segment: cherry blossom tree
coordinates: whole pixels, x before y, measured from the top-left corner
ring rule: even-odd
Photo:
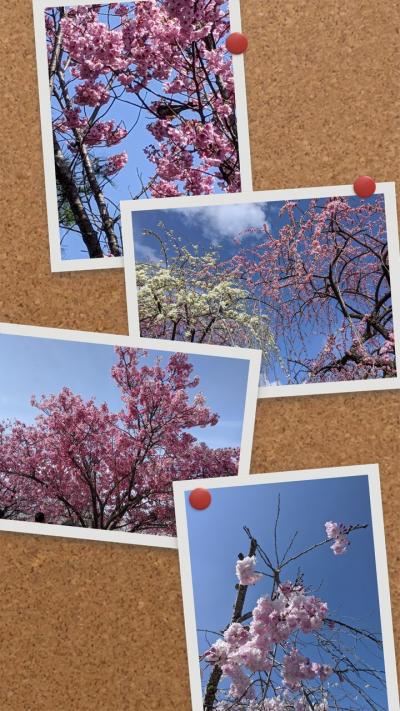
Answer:
[[[113,201],[110,185],[122,170],[130,170],[129,176],[134,186],[131,197],[151,196],[158,197],[205,194],[217,191],[236,192],[240,190],[240,173],[232,62],[225,48],[225,40],[229,30],[229,12],[225,0],[142,0],[135,2],[96,4],[46,9],[46,24],[49,70],[49,85],[52,103],[54,150],[60,223],[64,233],[75,232],[80,236],[90,257],[119,256],[121,252],[119,200]],[[134,157],[127,151],[128,140],[145,122],[149,143],[144,146],[138,143],[136,153],[142,151],[150,177],[135,174]]]
[[[346,198],[334,198],[321,201],[311,200],[305,210],[300,203],[286,202],[281,212],[287,214],[288,220],[277,236],[270,234],[266,225],[246,231],[264,233],[260,243],[254,248],[244,248],[233,260],[235,274],[260,294],[270,318],[273,333],[279,334],[282,346],[287,355],[286,366],[290,382],[313,382],[392,377],[396,375],[394,336],[384,198],[378,195],[372,202],[359,201],[356,205]],[[317,355],[310,356],[310,342],[316,333],[324,341]]]
[[[136,349],[116,348],[117,362],[112,369],[112,376],[120,391],[122,408],[118,413],[111,412],[106,403],[97,405],[94,400],[85,401],[66,387],[58,394],[31,400],[39,412],[34,424],[28,425],[20,421],[0,425],[0,516],[9,519],[32,520],[39,511],[46,523],[63,523],[76,526],[144,533],[175,535],[175,522],[171,481],[175,480],[238,474],[239,450],[234,448],[210,448],[189,433],[193,427],[205,428],[217,425],[219,417],[207,407],[204,396],[199,392],[190,398],[190,391],[199,386],[199,379],[192,376],[193,367],[187,355],[178,353],[171,355],[165,367],[158,361],[153,365],[146,364],[146,354]]]
[[[352,534],[366,528],[367,524],[340,524],[330,521],[325,523],[325,535],[320,541],[295,552],[296,533],[292,538],[284,553],[280,555],[277,537],[280,506],[279,501],[271,551],[262,547],[246,526],[244,530],[250,541],[249,550],[245,557],[241,552],[236,562],[236,595],[230,620],[221,631],[200,630],[208,636],[214,636],[214,640],[200,657],[204,690],[203,705],[205,711],[311,711],[383,709],[375,690],[384,690],[385,680],[384,671],[371,667],[371,663],[364,661],[365,650],[381,651],[382,643],[379,635],[351,624],[330,611],[330,604],[319,597],[306,580],[299,565],[305,556],[312,556],[315,549],[330,546],[332,558],[346,554]],[[246,599],[249,586],[256,586],[261,591],[257,603],[250,609],[246,609]],[[290,569],[293,574],[291,581],[285,578]]]
[[[249,227],[237,235],[238,251],[227,259],[216,250],[201,255],[184,240],[185,248],[177,247],[169,230],[163,238],[161,252],[170,259],[164,264],[138,264],[137,276],[141,335],[162,337],[262,348],[264,352],[263,372],[265,380],[292,383],[342,381],[396,376],[395,347],[384,201],[383,196],[367,201],[340,197],[284,203],[280,212],[286,221],[276,234],[265,224]]]

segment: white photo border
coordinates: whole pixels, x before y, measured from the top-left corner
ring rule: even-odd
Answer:
[[[51,97],[49,95],[48,64],[46,47],[45,10],[50,7],[71,7],[98,4],[104,5],[109,4],[110,0],[53,0],[32,0],[35,37],[41,132],[47,215],[51,272],[60,272],[121,268],[125,265],[123,256],[103,259],[62,259],[58,210],[52,131]],[[232,55],[232,60],[235,94],[235,107],[237,123],[239,148],[239,157],[241,169],[241,187],[243,192],[252,191],[252,175],[250,151],[244,60],[244,55]],[[228,0],[231,32],[241,32],[241,21],[240,0]],[[144,0],[124,0],[128,2],[140,2]]]
[[[218,488],[265,485],[324,479],[368,476],[369,490],[379,603],[380,611],[388,706],[391,711],[398,710],[398,690],[393,625],[390,600],[390,594],[379,471],[378,464],[356,465],[250,475],[246,481],[234,482],[230,479],[219,478],[173,483],[179,551],[180,570],[191,694],[193,711],[203,711],[201,678],[198,657],[198,644],[194,597],[185,501],[185,493],[201,486],[210,490]]]
[[[140,341],[140,332],[132,218],[132,213],[145,211],[229,205],[331,197],[336,196],[355,196],[353,185],[338,185],[332,186],[250,192],[244,193],[190,197],[165,198],[143,201],[121,201],[121,208],[125,279],[129,333]],[[397,376],[393,378],[379,378],[368,380],[359,380],[318,383],[262,386],[258,390],[258,397],[263,398],[344,393],[394,389],[400,389],[400,290],[394,287],[400,283],[400,257],[395,186],[393,182],[377,183],[375,193],[384,195],[389,263],[392,285],[391,294],[393,309]]]
[[[241,481],[248,478],[251,456],[257,399],[257,388],[261,359],[261,352],[248,349],[208,346],[207,349],[197,347],[193,344],[176,344],[172,342],[156,342],[152,339],[141,339],[140,344],[128,336],[31,326],[15,324],[0,323],[0,335],[6,335],[115,346],[125,346],[133,348],[141,348],[151,351],[180,352],[182,353],[245,360],[249,362],[246,396],[244,408],[239,460],[238,475],[234,477]],[[21,533],[39,534],[108,542],[131,544],[177,549],[177,537],[139,533],[104,531],[100,529],[88,529],[77,527],[66,527],[62,525],[0,519],[0,530]]]

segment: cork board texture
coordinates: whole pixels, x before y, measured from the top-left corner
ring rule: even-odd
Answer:
[[[39,707],[60,711],[190,709],[190,702],[177,552],[140,547],[1,533],[0,538],[0,708],[6,711],[28,711]],[[357,174],[368,173],[378,181],[400,181],[399,69],[400,63],[398,38],[400,7],[396,2],[359,0],[288,0],[283,3],[268,3],[264,0],[242,0],[242,25],[249,38],[246,67],[254,188],[258,190],[350,183]],[[0,260],[0,321],[118,333],[127,333],[123,272],[119,270],[50,274],[31,4],[28,0],[1,4],[2,220]],[[400,391],[266,400],[259,402],[251,472],[260,472],[376,462],[380,463],[392,599],[396,638],[400,630],[399,524],[400,476]]]

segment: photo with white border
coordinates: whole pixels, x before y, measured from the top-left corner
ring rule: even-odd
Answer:
[[[174,492],[192,705],[193,711],[209,711],[213,709],[320,709],[347,708],[352,711],[368,708],[398,710],[398,691],[382,506],[378,465],[359,465],[251,475],[247,481],[174,482]],[[205,490],[209,493],[208,507],[196,507],[189,497]],[[357,628],[357,619],[375,626],[371,633]],[[362,666],[363,653],[374,667]],[[348,520],[357,510],[364,519]],[[349,635],[351,646],[343,648]]]
[[[123,268],[123,256],[113,256],[113,244],[117,252],[121,250],[119,203],[121,199],[131,197],[145,199],[151,195],[152,179],[146,176],[147,183],[139,173],[139,167],[132,164],[131,169],[133,174],[143,188],[142,191],[132,190],[129,180],[124,189],[114,189],[110,199],[110,209],[114,209],[115,214],[106,215],[107,207],[100,191],[90,185],[90,190],[84,186],[86,182],[91,181],[95,184],[97,175],[98,182],[107,182],[111,185],[120,168],[124,168],[124,174],[128,172],[129,161],[127,166],[121,164],[117,166],[115,162],[119,157],[126,153],[124,163],[130,157],[126,151],[116,157],[108,154],[109,148],[116,145],[121,134],[117,131],[123,131],[129,138],[131,126],[124,127],[121,122],[115,121],[118,117],[113,116],[111,121],[101,123],[105,131],[110,128],[112,135],[99,137],[100,143],[89,142],[89,150],[84,149],[85,155],[82,159],[83,163],[82,178],[79,185],[78,175],[72,182],[68,178],[68,170],[75,171],[77,162],[73,158],[73,152],[76,148],[77,143],[80,139],[73,135],[69,137],[68,130],[73,133],[74,129],[80,130],[80,124],[67,130],[62,127],[62,117],[65,110],[76,114],[81,105],[85,107],[85,115],[80,115],[79,122],[85,122],[90,121],[88,125],[103,118],[105,113],[104,107],[108,108],[109,104],[104,103],[96,104],[96,98],[92,90],[92,85],[88,86],[88,92],[79,91],[76,97],[67,95],[70,87],[75,91],[74,74],[63,83],[63,75],[57,79],[62,83],[61,89],[66,103],[62,110],[61,106],[63,103],[62,96],[58,97],[60,105],[60,113],[59,123],[68,140],[66,144],[69,152],[68,156],[62,154],[62,147],[59,146],[58,187],[57,182],[55,162],[55,152],[53,134],[53,120],[49,82],[49,62],[53,58],[57,58],[57,52],[54,52],[49,61],[47,46],[46,35],[50,28],[45,24],[45,12],[65,8],[79,8],[79,13],[92,6],[97,7],[109,5],[109,0],[99,0],[95,3],[84,0],[71,0],[67,2],[40,0],[33,0],[33,10],[34,20],[40,111],[46,197],[49,237],[51,271],[55,272],[112,268]],[[243,55],[228,54],[230,67],[233,74],[234,96],[234,107],[236,120],[234,129],[229,125],[227,129],[232,130],[237,155],[240,166],[240,187],[234,190],[250,191],[252,187],[252,180],[246,94],[244,64],[244,59]],[[81,251],[88,251],[88,255],[81,259],[75,252],[73,258],[63,255],[61,244],[62,233],[60,225],[59,208],[60,199],[65,213],[65,221],[71,232],[77,232],[77,240],[81,246]],[[223,5],[223,11],[229,13],[229,32],[241,32],[240,0],[224,0],[224,3],[217,3],[216,11]],[[177,108],[171,119],[175,121],[173,128],[179,127],[187,118],[180,116],[183,108],[182,95],[174,93],[160,101],[165,102],[175,101]],[[99,91],[108,92],[109,88],[101,81],[96,83],[90,72],[96,72],[96,61],[93,57],[93,67],[87,69],[88,74],[81,77],[85,81],[93,84]],[[148,0],[134,0],[136,1],[118,3],[117,12],[122,25],[124,6],[145,5]],[[72,202],[64,196],[65,191],[73,181],[77,189],[71,198]],[[103,147],[103,154],[94,157],[89,155],[91,145]],[[60,170],[63,173],[67,187],[61,196]],[[93,251],[92,256],[97,257],[104,256],[96,252],[103,251],[105,258],[89,258],[90,243]],[[122,97],[113,94],[110,100],[112,105]],[[76,22],[78,30],[80,25],[84,26],[85,20],[84,16],[78,23],[79,17]],[[97,244],[101,235],[103,235],[105,248]],[[191,191],[188,186],[185,195],[196,194],[195,188]],[[158,119],[153,108],[150,112],[149,117]],[[140,44],[146,41],[144,36],[138,44],[138,51],[143,51],[143,46],[140,50]],[[87,115],[86,106],[94,108],[91,115]],[[147,97],[152,95],[157,96],[154,90],[151,86]],[[144,148],[144,127],[141,131],[142,143]],[[222,48],[221,39],[216,47],[217,51]],[[48,24],[55,21],[50,16],[47,20]],[[118,226],[118,236],[115,235],[114,226]],[[137,155],[131,146],[129,150],[133,155]],[[96,40],[93,46],[95,51],[99,40]],[[82,239],[83,233],[85,233],[86,247]],[[100,97],[100,102],[106,102],[107,95],[104,99]],[[111,30],[116,29],[115,24],[110,26]],[[70,72],[70,57],[67,61]],[[105,75],[108,84],[111,78]],[[122,138],[120,148],[124,147]],[[221,123],[220,115],[216,120]],[[106,254],[107,250],[111,250],[110,255]],[[217,75],[217,84],[221,82]],[[143,110],[144,106],[140,106],[139,111]],[[210,54],[214,50],[210,46]],[[214,170],[213,179],[217,175]],[[63,66],[61,71],[67,71]],[[91,195],[85,197],[85,192]],[[129,96],[136,96],[132,92]],[[224,155],[228,155],[227,148]],[[81,50],[77,48],[78,55]],[[58,138],[63,137],[62,132]],[[61,140],[57,140],[58,145]],[[209,190],[213,192],[215,188]],[[189,116],[188,120],[193,117]]]
[[[395,188],[393,183],[377,183],[374,195],[364,200],[356,196],[352,185],[332,186],[253,192],[248,194],[216,195],[141,202],[125,201],[121,203],[129,332],[134,336],[180,341],[193,339],[198,342],[253,346],[268,351],[262,361],[259,397],[277,397],[397,389],[400,385],[400,292],[389,284],[400,284],[400,259]],[[275,247],[282,237],[291,240],[291,259],[300,262],[304,254],[314,268],[322,265],[325,270],[312,284],[313,293],[310,298],[310,282],[300,277],[289,294],[288,288],[274,290],[276,283],[267,281],[268,293],[253,292],[246,281],[256,247],[254,232],[262,232],[275,251],[266,263],[264,245],[260,245],[253,279],[268,278],[273,267],[279,277],[281,253]],[[320,230],[304,212],[304,203],[318,223],[318,210],[324,211],[325,225],[330,208],[348,210],[349,217],[343,218],[337,245],[333,246],[330,233],[322,245],[310,237],[310,230]],[[251,242],[238,267],[237,253],[223,254],[222,267],[229,262],[230,276],[226,277],[219,270],[218,251],[227,233],[227,249],[234,250],[238,233],[240,241],[246,232]],[[369,219],[375,220],[363,243],[356,234],[348,241],[347,224],[357,219],[363,227]],[[331,262],[340,273],[351,307],[348,314],[342,314],[347,308],[334,280],[329,285]],[[272,231],[265,214],[269,209],[275,221],[285,220],[283,227]],[[282,231],[291,229],[294,210],[298,210],[299,218],[288,238]],[[231,302],[236,306],[227,319],[221,314]],[[279,208],[284,205],[289,217],[279,217]],[[190,319],[180,312],[191,308]],[[300,231],[299,247],[292,245]],[[176,329],[176,308],[181,325]],[[270,370],[267,358],[274,363]],[[197,332],[196,318],[201,326]]]
[[[255,415],[260,356],[258,352],[209,347],[205,350],[189,344],[156,344],[152,341],[137,343],[130,337],[2,323],[0,327],[0,530],[154,546],[177,548],[171,480],[178,478],[234,476],[241,479],[249,472]]]

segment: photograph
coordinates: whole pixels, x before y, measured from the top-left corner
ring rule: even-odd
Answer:
[[[236,482],[220,480],[173,483],[193,711],[395,711],[398,707],[396,668],[378,465],[354,466],[249,476],[247,481]]]
[[[0,324],[0,530],[62,536],[177,548],[172,481],[216,477],[245,476],[249,471],[259,373],[260,355],[252,351],[233,353],[226,349],[209,347],[208,352],[162,345],[154,348],[152,342],[138,347],[127,337],[13,325]]]
[[[122,199],[136,200],[237,192],[252,188],[243,55],[230,54],[226,46],[228,35],[241,29],[240,0],[196,0],[195,4],[180,0],[135,0],[131,2],[89,2],[73,0],[67,4],[45,0],[34,0],[33,4],[51,261],[52,271],[123,267],[123,253],[119,204]]]
[[[399,388],[400,345],[400,306],[398,289],[391,289],[391,280],[400,281],[400,268],[395,191],[393,183],[381,183],[370,198],[359,198],[351,185],[170,200],[122,203],[122,217],[129,330],[131,335],[164,340],[262,349],[262,355],[259,397],[329,393],[394,388]]]

